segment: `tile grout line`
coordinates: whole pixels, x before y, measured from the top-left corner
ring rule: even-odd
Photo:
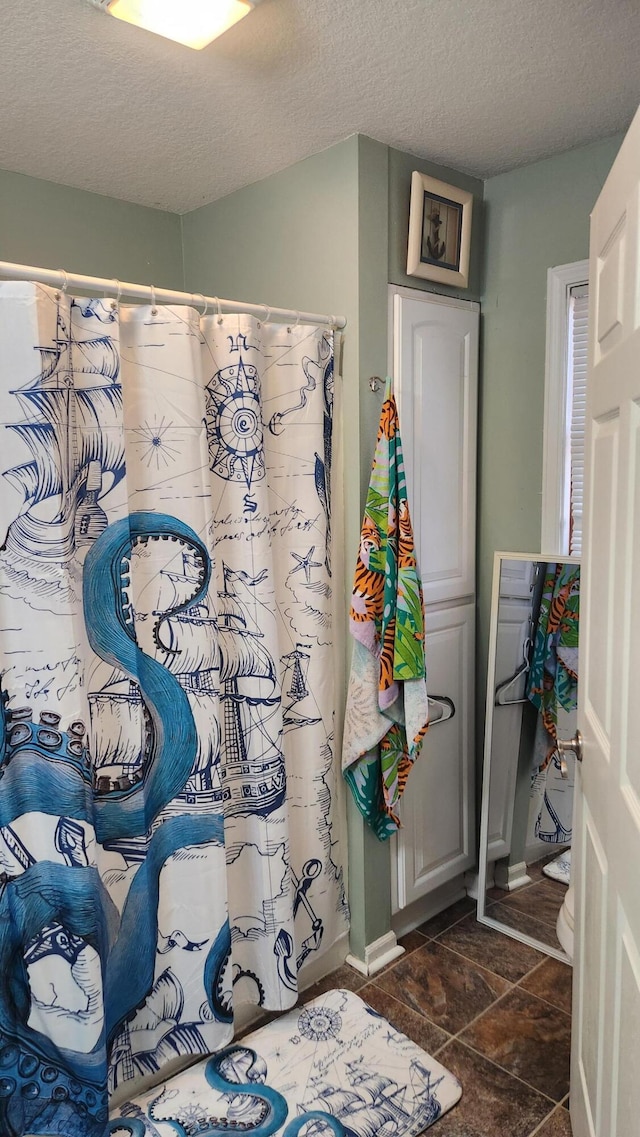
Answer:
[[[481,1011],[455,1033],[451,1035],[450,1041],[459,1040],[461,1034],[473,1025],[486,1013],[491,1010],[511,993],[516,988],[513,986],[495,999],[492,1003]],[[444,1043],[441,1049],[449,1043]],[[494,1065],[498,1065],[496,1062]]]
[[[432,1056],[434,1058],[437,1051],[452,1041],[455,1036],[420,1011],[416,1011],[415,1008],[411,1007],[396,996],[373,983],[372,984],[380,994],[387,996],[396,1002],[402,1010],[409,1011],[414,1014],[427,1025],[446,1035],[446,1040],[440,1044]],[[395,1027],[394,1028],[402,1033],[406,1033]],[[421,1045],[413,1040],[416,1045]]]
[[[560,1013],[566,1017],[571,1021],[572,1017],[571,1011],[567,1012],[562,1008],[553,1003],[549,1000],[538,994],[527,990],[526,988],[522,987],[518,984],[517,986],[526,994],[532,996],[550,1008]]]
[[[394,964],[385,970],[380,972],[376,975],[371,976],[367,981],[384,994],[396,999],[403,1007],[407,1008],[426,1020],[427,1022],[448,1034],[449,1038],[447,1042],[443,1043],[441,1049],[451,1041],[455,1039],[477,1021],[481,1017],[515,989],[520,987],[521,983],[547,962],[550,957],[546,957],[538,962],[517,981],[511,981],[487,968],[452,948],[442,943],[435,937],[425,942],[430,943],[436,943],[446,951],[470,964],[482,970],[508,984],[507,990],[497,997],[486,1007],[475,1016],[457,1032],[453,1034],[437,1023],[426,1014],[422,1010],[418,1009],[379,985],[376,980],[391,973],[398,964]],[[558,1008],[553,1004],[528,991],[524,988],[520,988],[524,993],[534,998],[538,998],[541,1002],[566,1015],[567,1013]],[[406,956],[401,958],[401,960],[409,957],[422,948],[416,948]],[[451,929],[446,929],[438,935],[444,935]],[[451,924],[451,928],[455,926]]]
[[[543,1128],[546,1124],[553,1116],[556,1111],[561,1106],[558,1104],[529,1134],[528,1137],[536,1137],[536,1135],[540,1134]]]
[[[526,914],[518,909],[500,902],[496,902],[496,904],[490,906],[487,913],[490,917],[493,909],[499,904],[509,914],[519,916],[534,927],[528,930],[525,927],[524,932],[544,945],[545,948],[553,948],[556,950],[562,950],[556,935],[556,942],[552,943],[549,939],[545,939],[543,933],[547,933],[556,930],[551,925]],[[524,931],[517,923],[511,923],[503,917],[494,915],[493,918],[516,931]]]
[[[540,961],[540,963],[536,963],[533,967],[522,976],[521,979],[516,981],[510,980],[496,972],[492,971],[490,968],[483,964],[481,964],[467,956],[462,952],[445,944],[434,938],[431,942],[436,943],[441,947],[476,967],[499,979],[513,987],[517,986],[520,982],[528,977],[541,963],[545,962],[545,960]],[[447,934],[444,931],[441,935]],[[497,997],[501,998],[502,996]]]
[[[459,951],[441,942],[439,937],[447,934],[460,921],[456,921],[450,928],[445,929],[435,937],[425,939],[425,943],[434,943],[454,955],[509,984],[509,989],[498,997],[456,1034],[450,1035],[451,1039],[455,1038],[498,1002],[513,990],[520,988],[524,993],[537,999],[541,1002],[571,1019],[571,1014],[547,999],[522,987],[523,982],[552,958],[548,956],[533,965],[531,969],[523,974],[520,979],[514,981],[510,980]],[[378,984],[376,979],[390,974],[396,968],[399,963],[404,961],[421,949],[424,944],[412,950],[386,969],[365,979],[365,984],[371,984],[383,993],[393,998],[403,1006],[413,1011],[441,1030],[445,1030],[420,1010],[418,1010]]]
[[[449,1041],[455,1041],[473,1054],[523,1086],[530,1092],[534,1093],[551,1104],[551,1113],[561,1104],[552,1098],[547,1094],[533,1086],[522,1078],[503,1067],[474,1048],[457,1035]],[[448,1044],[445,1044],[432,1056],[435,1057],[442,1052]],[[549,1115],[547,1113],[544,1120],[547,1120]],[[568,1095],[564,1095],[563,1099]]]
[[[545,925],[545,927],[555,928],[555,924],[547,922],[543,917],[535,915],[523,909],[517,905],[509,902],[511,896],[521,895],[519,891],[512,894],[507,893],[507,899],[496,899],[490,903],[489,908],[493,907],[497,904],[501,904],[510,910],[516,911],[520,914],[525,916],[530,919]],[[562,907],[562,903],[558,909],[558,913]],[[527,891],[528,887],[523,891]]]
[[[438,1057],[452,1042],[456,1041],[472,1054],[487,1062],[506,1076],[512,1079],[551,1104],[551,1108],[535,1129],[529,1133],[527,1137],[535,1137],[557,1109],[561,1108],[570,1095],[566,1094],[558,1101],[493,1060],[462,1039],[461,1035],[470,1028],[482,1017],[494,1008],[516,989],[550,1007],[571,1020],[571,1016],[546,1000],[520,986],[522,982],[546,963],[549,957],[539,962],[517,982],[512,983],[501,976],[496,976],[508,984],[507,990],[462,1027],[455,1034],[451,1034],[421,1011],[413,1007],[392,993],[378,986],[375,975],[366,978],[363,986],[370,984],[383,994],[393,999],[401,1006],[416,1014],[428,1024],[444,1033],[448,1036],[445,1042],[434,1050],[433,1057]],[[490,971],[449,947],[444,949],[484,970]],[[378,974],[382,977],[393,970],[393,966]],[[438,942],[436,937],[425,938],[426,943]],[[421,948],[416,948],[406,954],[409,956]],[[449,929],[445,929],[438,935],[444,935]],[[455,921],[451,928],[461,921]]]
[[[560,1011],[571,1019],[573,1015],[571,1011],[566,1011],[550,1000],[539,994],[528,990],[523,984],[527,980],[537,971],[545,965],[552,957],[547,956],[546,959],[535,965],[533,969],[522,977],[515,985],[523,990],[527,994],[533,994],[539,999],[554,1009]],[[573,969],[571,964],[567,963],[565,966],[569,967],[573,973]],[[572,975],[572,988],[573,986],[573,974]]]
[[[557,1101],[525,1080],[504,1067],[478,1050],[460,1036],[479,1021],[478,1020],[494,1008],[517,988],[514,984],[509,990],[505,992],[486,1008],[473,1018],[463,1027],[453,1035],[435,1051],[433,1057],[437,1057],[451,1042],[456,1041],[493,1065],[509,1076],[514,1078],[535,1092],[539,1093],[548,1100],[554,1102],[554,1107],[560,1105],[570,1095],[564,1094],[561,1100]],[[525,991],[524,993],[534,998],[538,998],[532,993]],[[568,1019],[571,1023],[571,1018],[569,1014]],[[423,1016],[431,1023],[427,1016]],[[539,1000],[544,1004],[544,1000]],[[438,1026],[435,1022],[433,1025]],[[560,1010],[554,1007],[555,1010]]]

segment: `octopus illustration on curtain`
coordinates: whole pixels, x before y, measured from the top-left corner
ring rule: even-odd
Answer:
[[[120,307],[108,300],[70,299],[40,285],[9,282],[0,285],[0,359],[5,487],[0,498],[0,1045],[0,1131],[8,1137],[58,1133],[71,1137],[104,1137],[109,1092],[140,1076],[153,1075],[174,1057],[211,1053],[232,1039],[234,1004],[250,1001],[274,1010],[295,1003],[298,970],[342,935],[347,923],[333,762],[333,713],[329,494],[334,343],[327,329],[267,326],[247,316],[200,319],[192,308]]]

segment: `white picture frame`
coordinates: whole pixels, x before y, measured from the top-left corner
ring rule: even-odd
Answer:
[[[473,194],[416,171],[412,171],[407,262],[407,274],[462,288],[468,288]]]

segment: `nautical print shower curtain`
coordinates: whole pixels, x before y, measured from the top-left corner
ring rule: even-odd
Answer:
[[[0,576],[0,1132],[7,1137],[58,1132],[66,1137],[104,1137],[108,1093],[138,1075],[152,1075],[173,1058],[211,1052],[231,1040],[233,1006],[246,1001],[279,1010],[295,1003],[299,968],[328,948],[345,929],[347,917],[336,810],[333,741],[330,485],[333,393],[333,336],[326,328],[271,326],[247,316],[200,317],[192,307],[124,307],[107,300],[71,298],[34,283],[0,284],[0,419],[3,423]]]

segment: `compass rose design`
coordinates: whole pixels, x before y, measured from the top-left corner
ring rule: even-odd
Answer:
[[[298,1019],[298,1029],[301,1036],[309,1040],[316,1041],[327,1041],[338,1036],[342,1026],[342,1019],[339,1013],[327,1007],[306,1007],[301,1013]]]
[[[253,484],[265,477],[262,419],[259,392],[259,376],[255,366],[244,363],[241,355],[237,363],[224,368],[217,372],[207,386],[206,415],[206,424],[211,470],[227,481],[244,483],[250,491]]]

